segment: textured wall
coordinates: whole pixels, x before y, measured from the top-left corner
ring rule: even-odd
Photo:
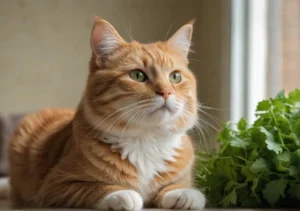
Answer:
[[[0,109],[0,113],[23,112],[34,111],[46,107],[75,107],[81,97],[88,71],[88,61],[91,53],[89,43],[89,39],[94,13],[110,21],[125,39],[129,39],[129,33],[137,40],[147,42],[164,39],[171,25],[171,33],[192,18],[196,17],[195,31],[193,40],[195,53],[191,55],[192,61],[191,67],[197,75],[200,100],[210,106],[218,108],[225,108],[221,101],[227,92],[221,84],[225,82],[221,74],[222,36],[229,30],[228,26],[222,27],[222,1],[216,0],[192,0],[188,1],[176,0],[136,0],[116,1],[110,0],[104,1],[96,0],[0,0]],[[212,112],[215,117],[220,118],[222,113]]]
[[[282,2],[282,63],[282,86],[285,91],[289,92],[297,88],[300,88],[300,30],[300,0],[286,0]]]

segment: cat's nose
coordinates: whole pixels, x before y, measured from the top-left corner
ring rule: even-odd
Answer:
[[[156,95],[157,94],[161,96],[166,100],[167,100],[170,95],[174,93],[173,92],[171,89],[166,89],[162,90],[156,91]]]

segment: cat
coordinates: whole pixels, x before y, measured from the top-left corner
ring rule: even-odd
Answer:
[[[145,207],[155,207],[167,209],[204,209],[206,197],[198,190],[193,187],[192,170],[194,158],[194,148],[187,132],[197,123],[197,107],[198,103],[195,77],[188,67],[188,55],[190,48],[193,29],[193,21],[187,23],[177,30],[168,40],[147,44],[142,44],[136,41],[126,42],[109,22],[99,17],[95,17],[90,40],[92,55],[89,65],[89,73],[84,94],[76,110],[65,108],[44,109],[36,113],[27,115],[20,123],[14,134],[9,146],[10,188],[10,199],[14,207],[50,207],[95,208],[106,210],[139,210]]]

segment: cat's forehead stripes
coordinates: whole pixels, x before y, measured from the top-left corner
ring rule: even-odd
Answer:
[[[164,74],[168,75],[170,72],[174,71],[175,66],[172,58],[165,52],[161,49],[160,45],[156,44],[149,44],[143,46],[141,51],[142,55],[141,55],[140,59],[144,66],[144,70],[150,79],[156,79],[163,76]]]
[[[148,66],[152,64],[152,65],[154,64],[159,65],[163,70],[166,65],[167,67],[172,69],[174,65],[174,63],[171,57],[164,51],[163,46],[164,48],[163,44],[156,43],[154,44],[148,44],[143,46],[142,49],[143,55],[144,53],[143,61],[146,61],[146,63]]]

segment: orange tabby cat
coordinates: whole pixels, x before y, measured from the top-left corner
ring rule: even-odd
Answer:
[[[10,173],[10,198],[15,206],[68,207],[96,208],[118,210],[139,210],[143,207],[154,207],[180,209],[202,209],[206,203],[202,192],[192,188],[193,147],[186,132],[194,126],[197,120],[196,78],[188,68],[188,54],[194,23],[189,23],[180,28],[168,41],[149,44],[142,44],[135,41],[129,43],[124,41],[113,27],[107,21],[96,17],[91,36],[92,57],[90,63],[88,81],[83,97],[76,111],[65,109],[46,109],[24,118],[15,132],[9,147]]]

